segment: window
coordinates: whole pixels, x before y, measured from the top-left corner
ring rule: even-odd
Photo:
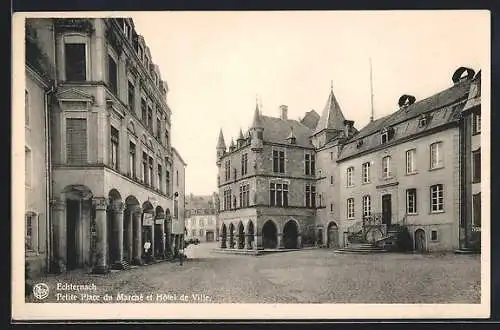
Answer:
[[[196,237],[196,230],[194,229],[192,229],[191,235],[194,237]]]
[[[330,158],[333,162],[334,158],[334,153],[332,152],[330,152]]]
[[[29,126],[30,120],[30,108],[29,97],[29,93],[26,89],[25,92],[25,125],[28,126]]]
[[[130,28],[128,24],[124,21],[123,28],[124,33],[127,39],[130,39]]]
[[[149,183],[147,179],[148,179],[147,175],[148,169],[148,157],[146,153],[144,151],[143,154],[142,161],[143,165],[142,168],[142,172],[141,174],[144,181],[144,183],[148,184]]]
[[[242,176],[247,174],[248,166],[248,155],[247,153],[243,153],[241,157],[241,172]]]
[[[362,182],[365,183],[369,183],[371,179],[370,168],[370,163],[368,162],[362,164]]]
[[[235,167],[233,170],[233,179],[236,180],[237,176],[237,170]]]
[[[32,168],[31,164],[32,164],[31,154],[31,150],[29,148],[25,147],[25,185],[29,187],[31,184]]]
[[[406,152],[406,173],[408,174],[412,174],[416,172],[415,163],[415,159],[416,149],[412,149],[407,151]]]
[[[25,247],[26,251],[33,251],[37,252],[38,251],[37,240],[37,215],[31,212],[30,212],[25,215]]]
[[[225,163],[225,180],[228,181],[230,180],[230,160],[226,160]]]
[[[413,188],[411,189],[406,190],[406,213],[409,214],[417,214],[417,193],[416,189]]]
[[[305,155],[305,175],[315,175],[315,155],[307,153]]]
[[[231,208],[231,189],[228,189],[224,191],[223,196],[223,200],[224,210],[230,210]]]
[[[173,217],[176,218],[177,218],[179,213],[178,200],[176,199],[174,199],[174,213]]]
[[[383,173],[382,174],[383,178],[390,178],[391,176],[391,157],[389,156],[387,156],[382,159],[382,169]]]
[[[167,129],[165,132],[165,146],[168,146],[169,144],[169,133]]]
[[[134,143],[130,141],[129,146],[129,170],[130,174],[132,177],[136,177],[136,147]]]
[[[240,207],[248,207],[249,205],[249,184],[241,184],[239,188],[239,194],[240,192],[239,199]]]
[[[332,184],[333,186],[334,182],[334,177],[333,176],[334,175],[330,176],[330,184]]]
[[[203,229],[199,229],[199,237],[203,237],[204,231]]]
[[[147,112],[147,126],[150,132],[152,133],[153,131],[153,112],[151,107],[149,106],[148,105]]]
[[[472,159],[473,163],[472,165],[473,179],[473,183],[476,183],[481,181],[481,150],[479,149],[477,150],[472,152]]]
[[[305,203],[307,208],[315,208],[316,206],[316,190],[314,185],[306,184],[305,189]]]
[[[437,241],[438,239],[438,234],[437,230],[432,230],[431,233],[431,241]]]
[[[285,152],[283,151],[273,150],[273,172],[278,173],[284,173],[285,171]]]
[[[157,178],[158,184],[157,186],[160,190],[162,186],[162,168],[161,164],[158,164],[157,169],[158,173],[157,171]]]
[[[148,184],[152,186],[153,186],[153,158],[151,157],[149,157],[148,162]]]
[[[472,195],[473,201],[472,205],[473,209],[473,217],[472,222],[474,227],[481,227],[481,193],[480,193]]]
[[[349,219],[353,219],[355,215],[354,210],[354,200],[353,198],[349,198],[348,200],[347,198],[347,218]]]
[[[118,170],[119,154],[119,131],[111,125],[111,167],[116,170]]]
[[[82,164],[87,162],[87,125],[86,119],[76,118],[66,118],[66,144],[67,162],[71,164]]]
[[[381,143],[384,144],[388,142],[389,140],[389,134],[388,130],[383,130],[381,133]]]
[[[202,227],[204,226],[204,219],[203,218],[199,218],[199,226]]]
[[[287,207],[288,205],[288,183],[275,182],[271,182],[270,185],[270,206],[278,206]]]
[[[481,114],[479,113],[475,113],[472,118],[473,126],[472,131],[473,129],[473,134],[479,134],[481,131]]]
[[[331,203],[330,206],[330,212],[333,212],[333,203]]]
[[[363,196],[362,200],[363,216],[364,218],[372,216],[371,215],[371,197],[368,195],[364,195],[366,196]]]
[[[443,186],[442,184],[438,184],[430,187],[431,201],[431,212],[440,212],[444,211],[444,195]]]
[[[442,142],[437,142],[430,145],[430,168],[432,169],[439,168],[443,166]]]
[[[353,167],[349,167],[348,169],[347,167],[347,177],[346,179],[347,183],[347,187],[352,187],[354,185],[353,182],[354,169]]]
[[[128,101],[129,109],[133,111],[135,110],[135,87],[129,80],[128,83]]]
[[[166,173],[165,178],[166,176],[166,194],[169,195],[170,195],[170,173],[167,169]]]
[[[159,140],[161,136],[161,121],[159,117],[157,117],[156,122],[156,138]]]
[[[117,64],[116,62],[112,56],[108,54],[108,84],[111,91],[117,96],[118,86]]]
[[[141,100],[141,119],[144,125],[147,126],[147,103],[145,99],[143,97]]]
[[[86,43],[70,43],[66,42],[64,46],[65,58],[65,63],[66,81],[84,81],[87,79],[86,56]]]
[[[177,169],[176,171],[176,185],[178,188],[179,184],[179,173]]]
[[[423,128],[423,127],[427,126],[428,120],[427,116],[423,115],[425,116],[421,116],[418,120],[418,126],[419,128]]]

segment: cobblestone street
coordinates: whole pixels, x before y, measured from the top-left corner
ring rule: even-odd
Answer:
[[[44,302],[57,302],[56,293],[73,294],[78,297],[74,302],[82,302],[80,292],[102,296],[109,293],[116,303],[117,294],[123,294],[122,298],[152,294],[155,301],[178,303],[185,302],[246,303],[480,303],[480,258],[476,255],[437,254],[433,255],[403,254],[374,254],[368,255],[340,254],[330,250],[307,250],[263,255],[259,257],[222,254],[213,252],[216,245],[212,243],[203,243],[197,246],[191,246],[186,249],[189,258],[181,267],[179,263],[164,262],[125,271],[113,272],[107,275],[92,275],[76,272],[38,279],[34,283],[43,282],[49,285],[50,295]],[[86,284],[95,284],[96,291],[56,291],[57,283]],[[29,302],[37,300],[30,296]],[[186,300],[179,299],[186,294]]]

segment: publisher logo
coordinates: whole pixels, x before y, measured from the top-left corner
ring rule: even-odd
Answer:
[[[33,289],[33,293],[36,298],[40,300],[42,300],[48,297],[49,293],[49,288],[47,284],[43,283],[38,283],[34,285]]]

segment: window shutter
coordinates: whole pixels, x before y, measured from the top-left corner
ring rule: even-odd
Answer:
[[[80,119],[71,118],[66,120],[66,142],[67,162],[71,164],[82,164],[87,162],[87,124],[86,119]]]

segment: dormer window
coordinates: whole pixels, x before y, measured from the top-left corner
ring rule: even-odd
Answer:
[[[128,39],[130,39],[130,27],[126,21],[124,20],[123,26],[123,30],[125,35],[127,38]]]
[[[393,138],[394,134],[394,129],[391,127],[387,127],[389,128],[383,128],[380,133],[381,135],[381,143],[384,144],[388,142]]]
[[[363,144],[363,140],[358,140],[356,144],[356,147],[359,149]]]
[[[418,118],[418,127],[421,128],[426,127],[429,122],[429,115],[423,115]]]

